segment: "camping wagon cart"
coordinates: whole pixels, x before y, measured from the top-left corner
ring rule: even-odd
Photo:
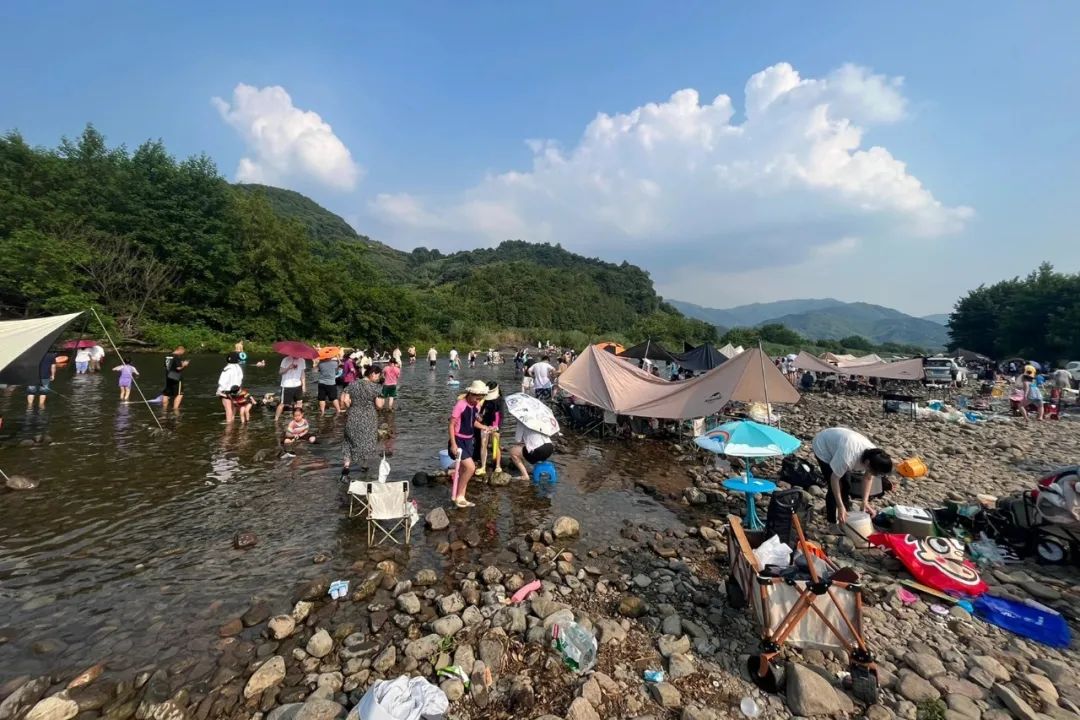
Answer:
[[[761,651],[747,659],[747,669],[756,685],[769,692],[776,692],[781,685],[780,674],[772,661],[780,654],[785,643],[801,648],[814,648],[824,650],[843,649],[849,656],[852,693],[862,702],[875,703],[878,698],[878,679],[873,657],[865,642],[862,631],[862,590],[856,573],[849,568],[840,568],[806,540],[797,516],[791,517],[798,539],[797,550],[812,561],[807,564],[810,580],[774,575],[761,566],[753,551],[767,539],[765,531],[745,530],[739,517],[729,515],[728,552],[730,572],[725,585],[729,605],[734,608],[751,607],[752,615],[761,628]],[[827,570],[826,577],[818,574],[818,559]]]

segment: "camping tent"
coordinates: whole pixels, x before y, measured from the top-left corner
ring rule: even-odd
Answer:
[[[729,342],[722,347],[718,349],[718,352],[728,358],[734,357],[737,353],[735,349]]]
[[[834,373],[842,375],[855,375],[885,379],[906,380],[922,380],[924,376],[921,358],[916,358],[891,362],[882,361],[863,365],[834,366],[804,351],[794,359],[794,365],[797,369],[821,373]]]
[[[956,355],[962,359],[967,363],[981,363],[985,364],[992,363],[992,359],[982,354],[961,348],[956,350]]]
[[[879,356],[875,354],[869,354],[864,356],[841,360],[836,363],[838,367],[844,368],[849,367],[855,367],[884,362],[883,359]],[[846,356],[837,356],[840,357],[848,357]]]
[[[797,403],[800,397],[798,393],[764,353],[756,349],[746,352],[716,368],[690,380],[674,383],[661,379],[590,347],[559,377],[559,387],[584,402],[618,414],[663,419],[685,419],[708,416],[721,411],[726,404],[733,401],[751,402],[767,400],[771,403]]]
[[[82,313],[75,313],[67,315],[21,320],[0,321],[0,383],[16,385],[37,385],[40,379],[39,365],[44,356],[69,323]]]
[[[801,351],[796,357],[793,362],[794,367],[799,370],[807,371],[824,374],[839,372],[839,368],[824,361],[805,351]]]
[[[671,353],[661,344],[655,341],[648,340],[645,342],[628,348],[619,354],[619,357],[638,360],[643,359],[673,363],[677,363],[676,357]]]
[[[596,347],[601,350],[617,355],[624,351],[624,347],[621,345],[612,341],[607,341],[605,342],[597,343]]]
[[[680,367],[694,371],[710,370],[724,363],[729,358],[720,352],[715,346],[708,342],[696,348],[693,348],[677,356],[677,362]]]

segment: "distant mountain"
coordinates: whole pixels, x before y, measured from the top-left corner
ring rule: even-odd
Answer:
[[[944,326],[949,322],[950,313],[939,313],[923,316],[921,319],[940,324]]]
[[[823,299],[796,299],[743,305],[727,309],[713,309],[681,301],[667,300],[670,304],[689,317],[705,320],[721,327],[728,328],[738,326],[754,326],[776,317],[824,309],[844,305],[842,301],[827,298]]]
[[[824,299],[802,299],[746,305],[728,309],[711,309],[677,301],[668,301],[688,316],[708,321],[723,327],[763,325],[769,323],[780,323],[809,339],[840,339],[854,335],[862,336],[875,343],[891,342],[921,346],[930,349],[943,348],[948,341],[948,330],[942,323],[911,316],[891,308],[865,303],[849,303],[828,298]]]

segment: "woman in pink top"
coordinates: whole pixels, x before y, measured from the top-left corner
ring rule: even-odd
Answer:
[[[394,405],[398,389],[398,383],[401,372],[400,364],[397,358],[392,358],[389,362],[383,369],[383,383],[382,396],[385,400],[387,409],[391,411],[394,409]]]

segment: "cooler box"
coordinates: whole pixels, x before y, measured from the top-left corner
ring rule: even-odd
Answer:
[[[934,535],[934,527],[933,516],[927,509],[915,507],[898,505],[894,507],[894,521],[890,532],[900,534],[907,534],[917,537],[928,537]]]

